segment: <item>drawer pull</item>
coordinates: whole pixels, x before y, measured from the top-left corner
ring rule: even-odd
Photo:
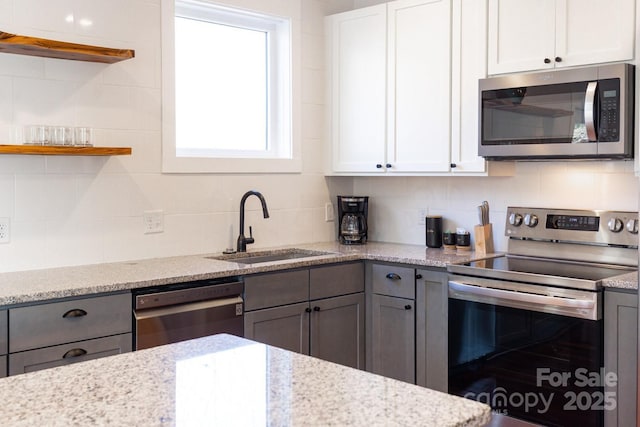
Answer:
[[[401,280],[401,278],[398,274],[394,273],[388,273],[386,276],[387,279],[394,280]]]
[[[87,315],[87,311],[80,309],[72,309],[63,314],[62,318],[69,318],[82,317]]]
[[[68,351],[63,355],[63,359],[70,358],[72,358],[82,356],[87,354],[87,351],[83,349],[79,348],[75,348]]]
[[[408,304],[404,306],[404,309],[407,310],[411,310],[412,306]]]

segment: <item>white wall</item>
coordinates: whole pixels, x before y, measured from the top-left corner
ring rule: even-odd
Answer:
[[[161,119],[160,72],[160,0],[0,0],[0,29],[13,33],[113,47],[134,48],[136,59],[110,65],[0,54],[0,143],[12,142],[14,129],[32,123],[92,126],[97,130],[97,145],[132,146],[134,155],[102,158],[22,156],[0,155],[0,216],[11,219],[11,243],[0,245],[0,271],[9,271],[220,251],[234,243],[237,233],[239,199],[246,190],[255,189],[264,192],[272,218],[262,220],[257,199],[248,199],[247,225],[254,225],[255,248],[335,239],[335,224],[324,222],[324,205],[338,194],[365,194],[371,196],[370,217],[372,240],[424,244],[424,227],[417,225],[419,208],[445,216],[445,225],[471,228],[475,222],[475,206],[485,198],[492,204],[499,242],[507,204],[637,210],[638,189],[631,162],[519,164],[514,178],[326,178],[322,175],[324,66],[323,16],[379,2],[368,0],[301,0],[303,85],[303,112],[302,116],[303,174],[286,175],[167,175],[160,172]],[[165,233],[143,235],[142,211],[164,209]],[[92,19],[93,25],[85,29],[77,22],[84,17]],[[64,20],[71,12],[75,17],[75,24]]]
[[[80,157],[0,156],[0,216],[11,220],[11,243],[0,245],[0,271],[8,271],[221,251],[234,243],[237,235],[239,202],[244,191],[255,188],[265,195],[271,215],[269,219],[262,219],[257,198],[248,200],[247,226],[252,224],[256,243],[253,248],[335,239],[334,224],[324,222],[324,204],[330,200],[330,189],[322,173],[323,85],[324,78],[323,15],[341,10],[344,2],[312,0],[300,0],[302,23],[303,105],[302,120],[303,174],[262,176],[242,175],[166,175],[161,173],[160,0],[0,0],[0,30],[13,33],[97,45],[135,49],[135,59],[109,65],[6,54],[0,54],[0,144],[14,141],[14,130],[35,123],[95,127],[98,145],[133,146],[133,155],[101,158]],[[164,234],[143,234],[142,211],[164,209]],[[93,20],[93,26],[83,28],[79,23],[82,18]],[[350,189],[351,182],[336,180],[330,186],[346,185]],[[64,20],[69,15],[75,16],[75,23]]]

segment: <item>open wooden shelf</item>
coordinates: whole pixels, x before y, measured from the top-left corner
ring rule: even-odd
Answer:
[[[124,60],[133,58],[135,54],[134,50],[128,49],[117,49],[58,41],[12,34],[0,31],[0,52],[33,56],[104,63],[115,63]]]
[[[102,156],[125,155],[131,155],[132,151],[130,147],[104,147],[82,146],[49,146],[27,145],[0,145],[0,154],[35,155],[54,155],[77,156]]]

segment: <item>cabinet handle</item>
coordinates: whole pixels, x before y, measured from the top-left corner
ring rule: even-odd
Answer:
[[[376,168],[381,169],[382,168],[382,164],[376,164]]]
[[[560,57],[555,57],[555,62],[557,63],[562,62],[562,58]]]
[[[306,307],[308,308],[305,308],[305,312],[308,313],[310,313],[312,311],[310,307]]]
[[[69,318],[82,317],[87,315],[87,311],[80,309],[72,309],[63,314],[62,318]]]
[[[547,64],[551,63],[551,60],[548,58],[544,58],[544,63]]]
[[[62,356],[63,359],[70,358],[72,358],[82,356],[87,354],[87,351],[83,349],[79,348],[75,348],[68,351]]]
[[[405,310],[409,310],[413,307],[412,306],[408,304],[404,306]]]
[[[320,307],[318,306],[316,306],[312,309],[317,312],[320,311]]]
[[[398,274],[394,273],[388,273],[386,276],[387,279],[392,280],[401,280],[401,278]]]
[[[455,163],[450,163],[450,168],[452,168],[452,169],[457,167],[457,164]]]
[[[384,166],[386,166],[386,168],[392,168],[392,164],[388,163]]]
[[[415,278],[418,279],[418,280],[423,278],[422,274],[416,274]]]

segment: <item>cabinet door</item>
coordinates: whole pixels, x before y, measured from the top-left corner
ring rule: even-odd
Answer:
[[[49,347],[33,350],[15,353],[9,355],[9,375],[15,375],[50,368],[67,365],[83,361],[91,360],[132,351],[132,333],[118,335]]]
[[[5,354],[8,352],[8,310],[0,310],[0,355]]]
[[[365,358],[364,321],[364,292],[345,296],[312,301],[310,344],[310,355],[325,360],[359,369],[364,369]]]
[[[637,396],[638,314],[637,294],[612,291],[605,291],[604,321],[605,335],[604,339],[605,349],[604,354],[606,371],[616,373],[618,379],[616,386],[605,387],[605,392],[614,393],[617,404],[613,410],[604,410],[605,426],[610,427],[635,425],[636,416]]]
[[[370,371],[374,373],[415,384],[415,312],[414,301],[402,298],[397,298],[374,294],[372,298],[372,315],[370,352],[372,351]]]
[[[254,311],[245,313],[244,318],[244,322],[245,338],[251,339],[266,344],[305,354],[309,354],[309,313],[306,311],[309,307],[307,302],[291,305]]]
[[[423,270],[418,270],[416,284],[416,384],[444,392],[448,392],[448,342],[447,329],[448,309],[447,276],[446,272]]]
[[[555,18],[556,0],[489,0],[488,35],[488,74],[496,74],[550,68],[554,68],[555,46]],[[549,63],[545,63],[545,58],[549,59]]]
[[[390,166],[386,172],[449,172],[450,156],[450,93],[451,75],[450,71],[451,53],[450,46],[451,10],[451,0],[399,0],[388,3],[388,55],[387,65],[388,111],[387,162]]]
[[[330,114],[332,149],[331,162],[333,172],[383,172],[386,140],[386,5],[383,4],[329,16],[326,22],[327,44],[331,60],[330,75]]]
[[[556,43],[555,56],[561,59],[555,66],[573,66],[608,62],[632,60],[634,55],[635,25],[635,0],[557,0],[556,31]]]
[[[7,376],[7,356],[2,355],[4,356],[0,356],[0,378],[3,378]]]
[[[486,77],[487,33],[487,0],[454,0],[453,5],[452,30],[452,41],[451,132],[451,171],[456,174],[473,173],[482,173],[486,171],[486,161],[478,155],[479,115],[479,99],[478,80]]]

